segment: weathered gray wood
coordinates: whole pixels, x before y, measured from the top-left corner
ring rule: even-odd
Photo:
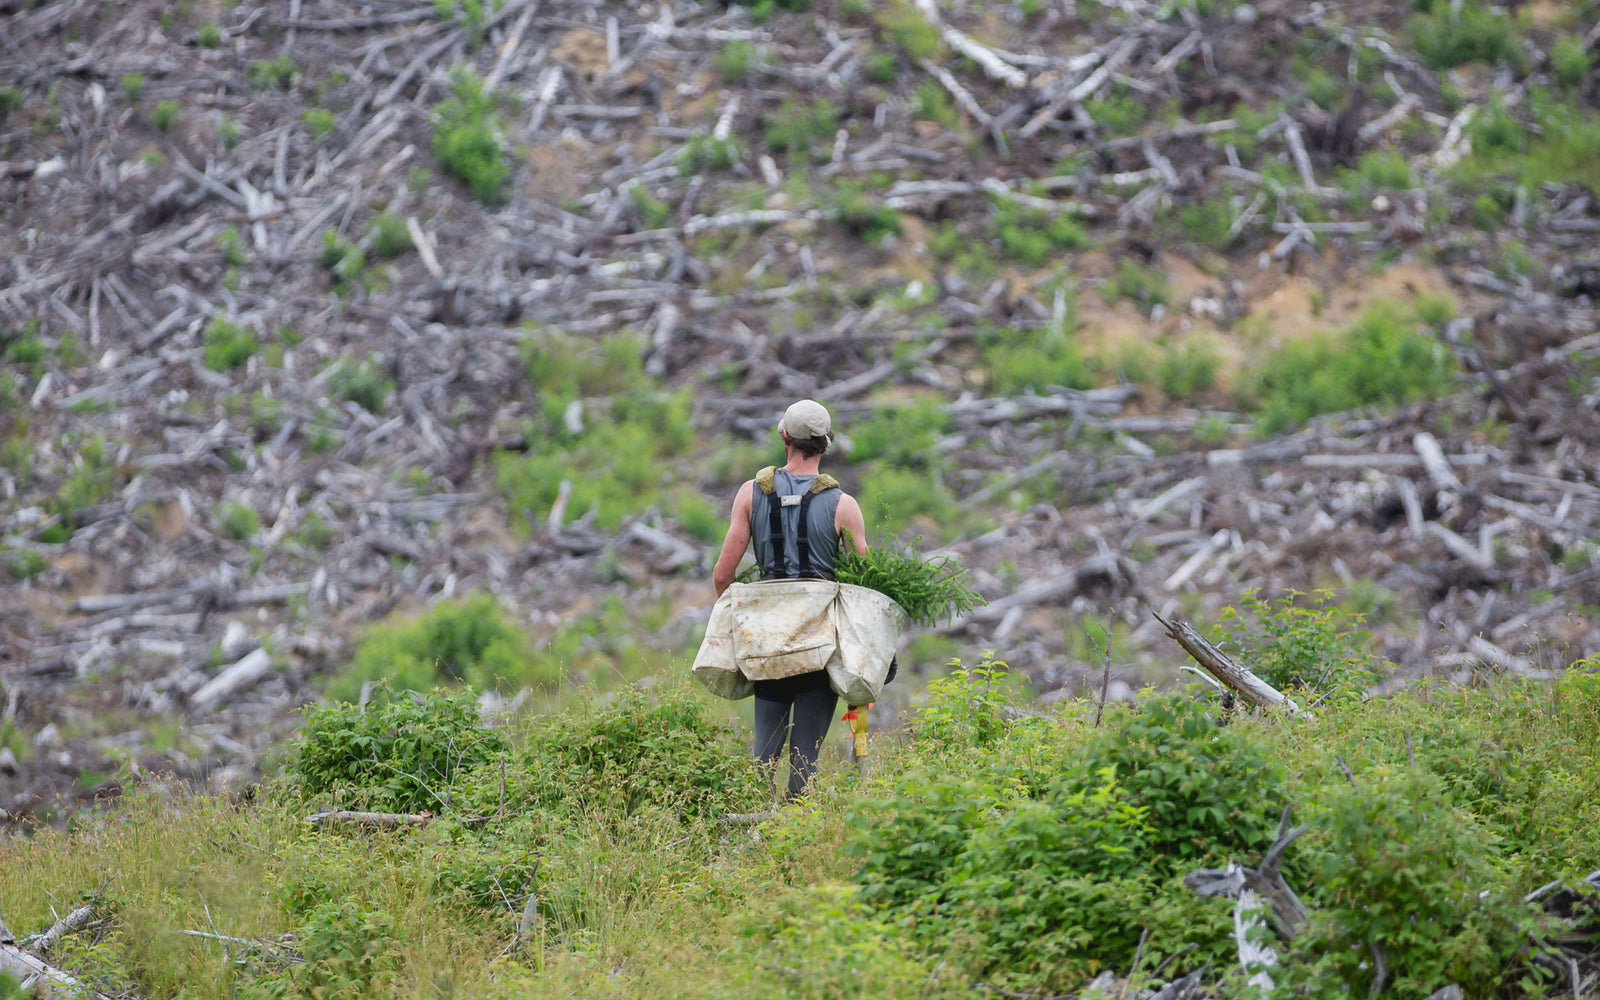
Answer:
[[[1185,649],[1193,659],[1221,682],[1251,704],[1261,708],[1274,709],[1283,708],[1291,717],[1305,714],[1294,701],[1258,677],[1246,667],[1239,664],[1208,641],[1186,622],[1174,619],[1169,621],[1158,613],[1152,612],[1156,620],[1166,629],[1167,635]]]

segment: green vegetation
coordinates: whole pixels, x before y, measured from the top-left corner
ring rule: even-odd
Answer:
[[[996,231],[1001,250],[1011,259],[1032,267],[1042,267],[1056,255],[1083,250],[1088,244],[1087,233],[1071,214],[1065,211],[1055,212],[1023,205],[1004,198],[995,198],[993,206]]]
[[[1147,122],[1149,111],[1139,96],[1120,88],[1106,97],[1086,102],[1085,108],[1097,125],[1101,126],[1110,135],[1128,135],[1136,132]]]
[[[1472,155],[1456,168],[1457,177],[1473,189],[1509,180],[1531,189],[1543,183],[1563,184],[1575,181],[1591,186],[1600,186],[1600,117],[1576,104],[1558,101],[1545,91],[1533,91],[1525,105],[1529,123],[1525,125],[1497,99],[1475,117],[1468,130],[1472,143]]]
[[[692,176],[708,171],[727,171],[740,161],[741,151],[736,141],[719,139],[711,135],[696,135],[689,140],[676,162],[680,176]]]
[[[959,121],[954,107],[944,89],[935,81],[925,81],[917,85],[914,91],[913,114],[917,119],[934,122],[948,129],[954,129]]]
[[[179,113],[179,105],[176,100],[164,99],[157,102],[151,114],[151,121],[161,132],[170,132],[176,125]]]
[[[927,561],[922,556],[920,536],[909,543],[882,533],[872,541],[865,555],[857,554],[853,540],[847,531],[842,540],[835,568],[836,579],[840,582],[873,589],[889,597],[904,610],[913,624],[932,626],[943,620],[952,621],[986,602],[968,586],[968,572],[949,556]]]
[[[366,277],[366,255],[360,246],[340,236],[338,232],[330,229],[324,232],[323,247],[318,257],[319,263],[329,272],[333,282],[333,289],[336,294],[343,295],[355,289],[365,287]]]
[[[1158,265],[1142,266],[1131,258],[1123,257],[1118,261],[1117,276],[1105,287],[1108,300],[1115,301],[1119,298],[1128,298],[1145,311],[1157,305],[1167,305],[1170,295],[1165,273]]]
[[[227,150],[235,147],[241,138],[241,131],[239,123],[234,119],[226,115],[219,115],[216,126],[216,132],[218,139]]]
[[[140,98],[145,81],[143,73],[131,72],[122,75],[120,79],[120,87],[123,98],[129,104],[136,104]]]
[[[943,44],[937,28],[928,22],[913,5],[905,0],[887,0],[873,16],[881,28],[887,32],[890,40],[915,60],[932,59],[940,53]]]
[[[351,664],[330,683],[329,694],[332,698],[354,700],[366,683],[386,683],[391,692],[426,691],[444,683],[462,682],[481,690],[492,690],[503,682],[549,684],[559,680],[559,673],[527,676],[532,642],[525,630],[510,621],[497,601],[485,592],[454,600],[441,602],[419,617],[399,616],[366,629],[359,641]]]
[[[373,217],[368,228],[368,236],[372,250],[379,257],[387,259],[397,257],[412,249],[412,241],[406,222],[394,213],[383,212]]]
[[[753,66],[757,63],[758,55],[756,48],[750,41],[734,40],[726,43],[718,52],[714,60],[715,67],[720,75],[728,82],[737,82],[748,76]]]
[[[384,412],[388,398],[395,387],[379,359],[370,355],[357,361],[345,357],[334,362],[327,380],[328,388],[334,393],[376,415],[380,415]]]
[[[1520,41],[1509,19],[1496,8],[1478,0],[1469,0],[1458,4],[1450,0],[1422,0],[1416,5],[1425,12],[1412,19],[1409,26],[1415,48],[1425,62],[1435,69],[1444,70],[1474,61],[1519,63],[1521,59]]]
[[[875,244],[900,233],[900,214],[871,195],[864,181],[841,180],[831,196],[832,217],[852,235],[867,243]]]
[[[219,313],[213,316],[204,333],[203,359],[206,366],[214,371],[223,372],[242,367],[259,348],[259,342],[254,332]]]
[[[298,70],[294,60],[285,52],[272,60],[256,60],[247,70],[246,81],[253,89],[261,91],[273,89],[288,90],[291,86]]]
[[[432,113],[433,148],[446,172],[464,182],[480,202],[491,207],[505,203],[504,183],[512,171],[503,147],[503,128],[494,96],[484,92],[482,79],[464,66],[453,71],[451,78],[452,97],[436,104]]]
[[[1457,366],[1452,354],[1430,333],[1424,330],[1413,312],[1393,303],[1381,303],[1369,309],[1355,326],[1334,337],[1324,336],[1284,344],[1246,375],[1245,396],[1251,401],[1262,433],[1275,433],[1301,423],[1317,414],[1342,411],[1373,404],[1394,404],[1443,394],[1453,388]]]
[[[1074,389],[1089,389],[1095,382],[1095,367],[1080,349],[1073,343],[1067,330],[1031,331],[1002,329],[995,332],[982,347],[982,359],[990,371],[993,391],[1008,394],[1057,386]]]
[[[331,111],[323,108],[308,108],[301,113],[301,119],[307,126],[313,138],[320,140],[331,134],[335,123],[334,116]]]
[[[765,121],[765,140],[775,152],[805,153],[814,157],[814,148],[820,145],[832,146],[839,113],[833,102],[826,98],[819,98],[809,104],[801,104],[786,98],[777,111]]]
[[[222,34],[220,26],[213,22],[207,22],[200,25],[196,31],[196,42],[200,47],[209,49],[218,47],[222,41]]]
[[[51,827],[0,844],[0,906],[19,933],[54,921],[52,895],[116,878],[101,934],[66,937],[52,957],[99,988],[153,996],[408,995],[440,986],[461,997],[586,995],[597,982],[641,996],[970,997],[979,981],[1012,993],[1078,992],[1103,968],[1150,985],[1200,969],[1219,995],[1245,995],[1228,900],[1199,898],[1181,883],[1196,868],[1259,863],[1286,804],[1309,829],[1287,852],[1284,871],[1311,914],[1297,941],[1279,948],[1278,989],[1318,1000],[1371,993],[1374,945],[1384,953],[1389,994],[1416,998],[1453,981],[1471,998],[1544,994],[1543,941],[1577,927],[1537,915],[1520,897],[1553,878],[1577,879],[1600,865],[1592,831],[1600,819],[1589,763],[1600,748],[1600,664],[1582,663],[1552,683],[1505,676],[1473,689],[1424,684],[1387,698],[1333,697],[1312,724],[1243,712],[1225,720],[1202,688],[1109,705],[1098,728],[1092,702],[1037,716],[1012,711],[1017,688],[992,654],[933,683],[904,735],[876,737],[870,779],[832,763],[808,799],[762,823],[759,837],[720,826],[715,817],[763,808],[772,790],[740,735],[712,721],[707,699],[676,684],[490,728],[469,693],[418,695],[312,709],[280,773],[247,802],[138,792],[118,807],[123,836]],[[433,813],[427,826],[383,830],[316,829],[303,816],[337,807]],[[219,946],[165,932],[214,923],[222,934],[262,942],[292,960],[230,961]]]
[[[250,504],[236,500],[223,500],[217,504],[214,514],[218,525],[224,535],[235,540],[248,540],[260,530],[260,522],[258,513]]]
[[[11,112],[22,106],[24,99],[24,94],[20,89],[8,85],[0,86],[0,123],[4,123]]]

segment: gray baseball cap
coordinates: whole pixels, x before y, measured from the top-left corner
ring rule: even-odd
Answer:
[[[826,438],[831,432],[831,417],[824,406],[812,399],[804,399],[794,403],[788,407],[778,425],[779,429],[792,438],[798,439],[813,438]]]

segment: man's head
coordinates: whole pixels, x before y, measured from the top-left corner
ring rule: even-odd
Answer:
[[[826,451],[832,439],[830,414],[822,405],[814,400],[805,399],[794,403],[786,411],[778,426],[785,444],[806,458],[818,457]]]

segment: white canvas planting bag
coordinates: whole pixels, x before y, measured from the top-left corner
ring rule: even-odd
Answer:
[[[693,673],[713,693],[733,700],[751,695],[754,680],[773,680],[824,669],[834,690],[850,705],[865,704],[878,696],[907,616],[889,597],[869,589],[822,580],[778,580],[729,586],[712,610],[706,634],[693,666]]]

